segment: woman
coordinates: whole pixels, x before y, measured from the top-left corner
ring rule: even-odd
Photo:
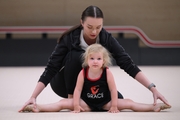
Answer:
[[[55,93],[62,97],[72,98],[77,79],[78,74],[82,68],[81,65],[82,63],[80,58],[82,53],[84,53],[86,47],[92,44],[97,43],[101,44],[103,46],[111,53],[113,57],[116,61],[117,65],[135,79],[150,90],[153,94],[154,100],[154,105],[158,99],[162,100],[165,104],[170,105],[163,95],[161,95],[155,87],[155,85],[149,81],[139,68],[134,64],[130,57],[125,51],[123,47],[118,43],[116,39],[111,36],[103,27],[103,13],[98,7],[94,6],[89,6],[83,11],[80,22],[81,24],[72,28],[67,31],[60,37],[56,46],[53,52],[50,57],[46,67],[37,84],[30,98],[19,111],[23,110],[26,105],[32,104],[36,107],[36,99],[45,87],[51,82],[51,86]],[[119,92],[118,98],[124,98]]]

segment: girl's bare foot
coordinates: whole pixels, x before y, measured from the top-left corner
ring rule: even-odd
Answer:
[[[163,103],[157,103],[154,107],[154,112],[160,112],[162,110],[166,109],[170,109],[172,107],[170,106],[169,106]]]
[[[39,112],[39,108],[37,106],[35,107],[32,105],[27,105],[23,110],[23,112]]]

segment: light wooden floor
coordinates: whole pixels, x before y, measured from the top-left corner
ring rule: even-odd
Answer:
[[[125,111],[118,113],[114,114],[105,112],[85,112],[77,114],[65,111],[61,112],[53,113],[19,113],[17,112],[22,106],[29,98],[40,76],[44,69],[44,67],[0,67],[0,120],[44,120],[93,120],[91,119],[98,120],[180,120],[180,66],[140,66],[141,69],[146,75],[150,80],[156,84],[157,88],[168,100],[171,104],[173,108],[158,113],[150,112],[137,112]],[[116,82],[118,90],[123,94],[125,98],[129,98],[137,102],[148,103],[153,103],[153,98],[151,92],[144,87],[140,84],[130,77],[124,72],[117,67],[110,67],[114,75]],[[44,91],[40,94],[37,100],[37,103],[48,103],[55,102],[62,99],[55,94],[51,89],[49,84]]]

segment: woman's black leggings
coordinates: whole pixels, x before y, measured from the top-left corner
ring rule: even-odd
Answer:
[[[77,79],[77,77],[79,73],[82,69],[82,61],[81,56],[84,51],[72,51],[68,53],[64,61],[64,66],[62,68],[55,76],[51,81],[50,84],[54,92],[61,97],[67,98],[68,96],[68,94],[73,94],[75,87]],[[123,98],[123,96],[118,91],[118,98]]]

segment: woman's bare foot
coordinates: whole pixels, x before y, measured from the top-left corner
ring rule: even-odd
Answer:
[[[40,111],[38,107],[37,106],[35,107],[32,105],[27,105],[23,110],[23,112],[39,112]]]
[[[160,112],[162,110],[166,109],[170,109],[172,107],[163,103],[157,103],[154,107],[154,112]]]

